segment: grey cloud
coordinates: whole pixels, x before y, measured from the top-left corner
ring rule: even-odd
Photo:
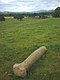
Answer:
[[[21,8],[26,7],[32,10],[39,10],[46,9],[44,10],[49,9],[53,9],[60,5],[60,0],[17,0],[13,1],[11,0],[11,2],[7,3],[5,3],[5,4],[0,1],[0,11],[2,7],[5,11],[5,8],[8,10],[9,7],[16,7],[16,9],[20,7],[23,7]],[[11,8],[10,9],[11,11]]]

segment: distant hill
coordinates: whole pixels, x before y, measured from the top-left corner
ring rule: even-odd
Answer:
[[[2,13],[6,14],[13,13],[18,13],[18,14],[22,13],[20,14],[25,13],[37,13],[48,12],[53,12],[55,10],[39,10],[37,11],[26,12],[14,12],[4,11],[0,12],[0,14],[4,14]]]
[[[38,11],[32,11],[32,13],[36,13],[47,12],[53,12],[55,10],[40,10]]]

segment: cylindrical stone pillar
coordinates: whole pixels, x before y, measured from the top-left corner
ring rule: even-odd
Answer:
[[[44,53],[45,51],[46,53],[47,48],[44,46],[43,46],[39,48],[35,51],[26,59],[21,63],[17,64],[16,63],[13,67],[14,73],[15,75],[23,77],[26,76],[27,72],[27,71],[30,67],[30,66],[34,65],[32,64],[36,62],[36,60],[38,60]]]

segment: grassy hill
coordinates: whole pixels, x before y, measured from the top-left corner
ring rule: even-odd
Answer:
[[[0,22],[0,80],[60,80],[60,20],[59,18],[55,18],[41,19],[36,19],[26,18],[22,21],[17,20],[12,18],[6,18],[6,21]],[[24,78],[17,77],[13,74],[13,70],[12,67],[15,63],[19,63],[26,59],[32,52],[41,46],[42,46],[45,45],[47,47],[48,51],[33,65],[28,72],[28,75]]]

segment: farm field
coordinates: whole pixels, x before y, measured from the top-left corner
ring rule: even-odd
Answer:
[[[60,19],[58,18],[54,18],[40,19],[24,18],[25,19],[21,21],[16,19],[10,18],[6,18],[6,20],[1,22],[0,23],[0,80],[60,80]],[[28,75],[24,78],[16,77],[13,72],[13,68],[12,68],[15,63],[19,63],[26,59],[33,51],[42,46],[46,46],[48,50],[47,51],[38,61],[34,64],[33,65],[28,72]]]

